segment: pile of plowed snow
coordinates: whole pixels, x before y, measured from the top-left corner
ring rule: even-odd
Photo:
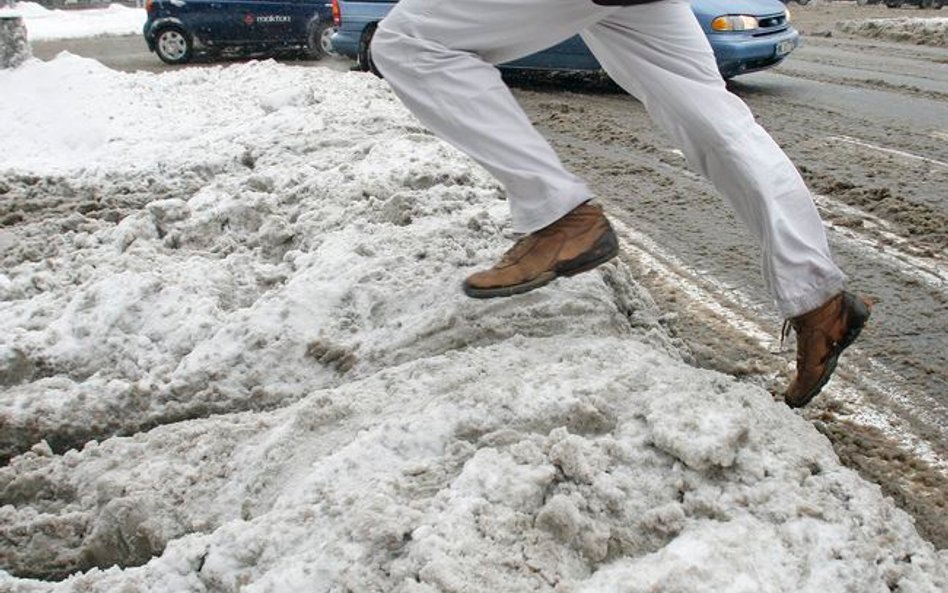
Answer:
[[[0,590],[19,592],[319,592],[323,591],[470,592],[944,591],[948,586],[948,556],[920,538],[906,513],[838,461],[827,441],[811,426],[760,389],[687,365],[660,323],[660,315],[620,261],[519,297],[481,302],[462,297],[458,282],[509,246],[507,207],[500,189],[479,167],[423,130],[379,79],[367,75],[258,63],[151,74],[119,74],[87,60],[67,55],[0,73],[0,262],[0,419],[5,466],[0,472]]]
[[[840,21],[836,28],[846,33],[871,38],[933,46],[948,47],[948,18],[921,18],[900,17],[896,18],[884,18]]]

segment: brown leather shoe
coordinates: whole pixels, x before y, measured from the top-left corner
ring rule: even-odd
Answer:
[[[822,389],[835,369],[839,355],[856,339],[870,316],[870,305],[860,297],[847,292],[841,292],[819,308],[788,321],[797,334],[797,373],[785,396],[785,402],[791,407],[802,407],[809,403]]]
[[[584,203],[547,227],[520,238],[493,268],[472,274],[463,282],[463,289],[466,295],[473,298],[504,297],[526,292],[545,285],[560,276],[570,276],[592,269],[616,256],[618,252],[618,241],[600,206]]]

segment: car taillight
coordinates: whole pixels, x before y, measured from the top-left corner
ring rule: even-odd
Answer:
[[[337,27],[341,26],[341,12],[339,7],[338,0],[332,0],[332,6],[333,24]]]

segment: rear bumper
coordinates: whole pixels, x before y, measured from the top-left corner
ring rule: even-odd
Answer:
[[[357,58],[359,49],[360,33],[344,30],[338,30],[331,36],[331,43],[334,51],[339,54],[353,59]]]

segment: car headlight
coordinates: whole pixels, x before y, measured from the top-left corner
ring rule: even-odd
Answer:
[[[758,21],[756,17],[745,15],[729,15],[717,17],[711,23],[712,30],[720,32],[729,31],[744,31],[753,30],[758,28]]]

